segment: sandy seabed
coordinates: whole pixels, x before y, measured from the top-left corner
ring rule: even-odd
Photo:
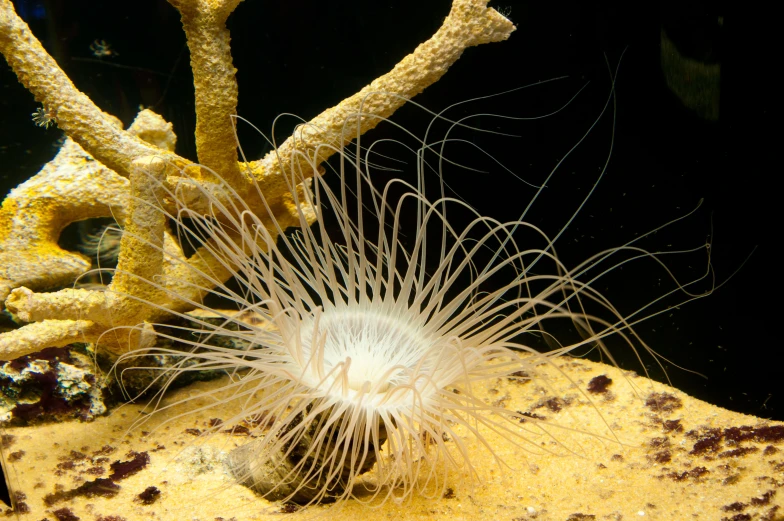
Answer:
[[[528,445],[512,445],[491,432],[485,435],[499,458],[511,468],[502,468],[470,435],[465,437],[480,479],[472,483],[455,472],[450,475],[447,492],[434,499],[415,495],[412,499],[369,506],[358,501],[302,509],[265,500],[228,476],[224,456],[233,448],[248,442],[250,433],[243,429],[206,436],[201,435],[224,412],[216,409],[184,415],[156,430],[150,423],[132,428],[142,408],[131,404],[88,423],[70,422],[4,429],[2,449],[17,507],[5,513],[24,521],[137,521],[213,521],[318,518],[350,520],[388,519],[548,521],[627,520],[784,520],[784,428],[784,424],[727,411],[690,397],[670,387],[607,365],[563,357],[532,381],[496,380],[475,391],[491,404],[545,418],[546,435],[529,420],[520,423],[520,429],[530,430]],[[169,401],[197,392],[198,386],[179,389]],[[572,429],[605,434],[607,438],[590,436]],[[564,454],[563,446],[574,449],[576,454]],[[221,382],[195,384],[204,388]]]

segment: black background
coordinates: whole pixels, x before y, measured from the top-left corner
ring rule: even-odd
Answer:
[[[588,86],[566,110],[538,124],[503,123],[484,117],[476,123],[487,128],[498,124],[522,137],[505,139],[481,134],[475,142],[492,150],[498,159],[528,181],[539,183],[596,119],[610,91],[610,69],[618,67],[616,112],[610,111],[566,163],[528,216],[552,234],[562,227],[597,176],[608,155],[613,121],[617,125],[612,156],[603,181],[556,246],[568,266],[603,248],[618,245],[704,204],[694,215],[642,245],[651,248],[700,246],[712,232],[711,258],[719,283],[739,271],[714,294],[642,324],[637,330],[657,352],[681,366],[707,375],[707,380],[668,364],[667,372],[674,385],[692,395],[728,409],[780,420],[784,419],[784,396],[780,389],[778,296],[782,293],[778,270],[776,183],[781,171],[773,153],[773,99],[768,46],[757,37],[746,37],[750,25],[762,36],[764,23],[714,4],[625,2],[635,7],[588,2],[534,2],[510,0],[490,4],[507,12],[518,28],[509,41],[470,48],[444,78],[415,100],[436,111],[455,102],[561,76],[568,79],[491,100],[475,109],[524,117],[547,113],[564,103],[584,85]],[[351,94],[391,67],[437,29],[449,9],[449,1],[366,1],[316,2],[245,0],[230,18],[232,49],[240,90],[239,114],[266,130],[277,113],[290,112],[307,119]],[[140,104],[152,107],[175,125],[179,154],[195,159],[192,79],[178,13],[163,0],[116,2],[76,0],[14,0],[14,4],[67,74],[99,107],[130,124]],[[37,105],[4,63],[0,67],[1,110],[0,141],[0,190],[4,193],[35,173],[55,152],[58,129],[41,130],[29,120]],[[660,65],[660,31],[664,25],[687,53],[721,64],[721,115],[717,122],[706,122],[684,108],[665,85]],[[456,174],[446,182],[479,210],[503,220],[517,218],[532,192],[510,175],[492,171],[485,174]],[[638,270],[627,269],[609,291],[621,310],[631,311],[656,295],[666,274],[643,262]],[[427,117],[407,107],[396,116],[402,124],[421,130]],[[88,49],[95,39],[107,41],[119,55],[99,60]],[[704,254],[695,254],[686,261],[674,260],[673,270],[688,277]],[[265,151],[259,139],[243,139],[247,154],[255,159]],[[637,361],[621,360],[623,367],[643,372]],[[654,378],[665,376],[651,366]]]

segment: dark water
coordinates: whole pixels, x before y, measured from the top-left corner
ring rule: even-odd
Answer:
[[[784,395],[780,392],[781,364],[775,362],[780,344],[778,302],[780,291],[774,225],[779,221],[772,188],[781,166],[769,162],[772,154],[767,128],[773,117],[767,108],[764,50],[752,47],[740,34],[746,20],[734,13],[664,4],[615,9],[581,2],[530,2],[510,0],[498,4],[519,27],[509,41],[470,49],[446,76],[415,100],[437,111],[457,101],[562,76],[568,79],[474,105],[454,114],[483,111],[526,117],[551,112],[587,84],[577,100],[558,115],[536,124],[509,124],[484,116],[476,124],[519,134],[519,139],[477,135],[473,139],[521,176],[537,184],[588,129],[599,114],[610,91],[610,69],[618,68],[616,113],[610,111],[559,171],[528,217],[553,235],[561,228],[592,185],[608,156],[614,117],[616,131],[611,160],[602,183],[558,243],[558,254],[570,266],[603,248],[619,245],[704,203],[697,213],[640,245],[653,249],[697,247],[713,233],[712,260],[718,283],[727,279],[757,247],[744,267],[715,294],[646,322],[637,329],[645,340],[661,354],[681,366],[707,375],[707,380],[668,365],[666,370],[676,387],[716,405],[759,416],[784,420]],[[230,18],[233,54],[240,88],[239,114],[267,130],[278,112],[292,112],[308,119],[369,83],[433,33],[449,10],[447,1],[308,2],[245,0]],[[140,105],[150,106],[175,125],[179,154],[195,159],[192,79],[178,13],[163,0],[135,0],[131,3],[65,0],[18,0],[13,3],[74,83],[103,109],[130,124]],[[60,131],[38,129],[29,119],[37,105],[4,64],[0,73],[2,124],[0,128],[0,189],[3,193],[35,173],[54,153]],[[722,67],[711,95],[720,94],[718,121],[708,121],[685,107],[666,85],[660,50],[662,27],[686,57]],[[533,193],[523,183],[499,171],[482,174],[458,173],[446,180],[455,191],[482,212],[504,220],[517,218]],[[617,272],[608,285],[609,298],[622,310],[631,311],[658,295],[667,284],[666,273],[648,262]],[[699,253],[684,259],[666,259],[674,272],[689,279],[705,256]],[[400,123],[422,131],[428,118],[407,107],[398,114]],[[254,159],[266,151],[261,140],[242,133],[246,153]],[[105,40],[118,55],[97,59],[89,50],[94,40]],[[634,357],[620,357],[623,366],[642,372]],[[652,376],[660,380],[665,376],[651,364]]]

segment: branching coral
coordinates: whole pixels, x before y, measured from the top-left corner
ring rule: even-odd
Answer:
[[[229,276],[231,268],[214,259],[207,244],[186,259],[170,236],[160,215],[144,215],[150,201],[163,195],[150,190],[148,172],[154,171],[160,190],[170,191],[196,209],[205,190],[221,198],[214,173],[227,182],[229,190],[246,195],[251,210],[261,210],[262,198],[252,196],[257,185],[281,229],[298,222],[300,214],[315,220],[315,211],[291,194],[282,175],[293,167],[310,168],[310,164],[292,165],[288,161],[318,144],[331,142],[337,149],[369,130],[411,98],[439,79],[467,47],[506,39],[515,28],[511,22],[486,5],[487,0],[456,0],[440,29],[389,72],[333,108],[327,109],[260,161],[238,163],[231,116],[236,112],[237,87],[225,21],[240,1],[236,0],[171,0],[181,14],[190,52],[196,93],[198,166],[173,152],[174,135],[164,121],[144,112],[139,119],[153,124],[124,130],[74,85],[15,12],[10,0],[0,0],[0,49],[21,83],[42,103],[71,140],[56,159],[5,199],[0,216],[0,297],[6,298],[6,308],[29,325],[0,336],[0,359],[11,359],[46,347],[64,345],[77,340],[100,342],[115,353],[150,343],[153,331],[128,337],[103,334],[119,326],[133,326],[160,318],[162,309],[183,310],[202,298],[205,288],[188,281],[192,273],[210,273],[217,284]],[[125,229],[119,256],[118,273],[106,292],[75,289],[43,294],[35,291],[68,284],[90,267],[83,257],[60,249],[56,244],[60,231],[71,222],[96,216],[114,216]],[[326,159],[334,149],[320,146],[315,165]],[[158,291],[150,292],[150,279],[161,281]],[[189,180],[200,182],[196,190]],[[350,118],[361,111],[363,118]]]

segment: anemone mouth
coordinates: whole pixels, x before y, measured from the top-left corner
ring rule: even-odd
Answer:
[[[393,390],[405,387],[422,392],[430,378],[424,377],[433,371],[435,346],[434,340],[423,334],[415,318],[404,312],[397,314],[385,312],[357,304],[339,308],[328,309],[303,322],[301,329],[302,352],[306,365],[303,369],[303,383],[332,397],[346,399],[355,399],[362,396],[371,396],[377,400],[391,397]]]

